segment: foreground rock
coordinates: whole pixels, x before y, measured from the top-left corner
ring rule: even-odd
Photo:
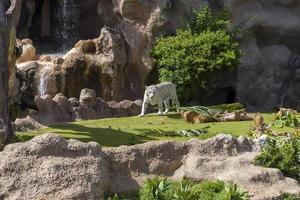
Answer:
[[[0,199],[92,199],[102,199],[106,188],[108,180],[107,165],[102,152],[100,146],[95,143],[89,143],[87,144],[72,140],[67,141],[60,137],[49,134],[34,138],[28,142],[21,144],[15,144],[7,146],[1,154],[0,173]]]
[[[161,142],[154,142],[133,146],[123,146],[116,148],[110,148],[102,150],[100,146],[94,143],[85,144],[74,140],[67,140],[52,134],[45,134],[24,143],[8,145],[0,155],[0,199],[101,199],[106,194],[136,191],[147,177],[158,175],[164,175],[174,179],[180,179],[184,177],[199,181],[209,179],[209,180],[220,179],[234,182],[248,190],[254,200],[275,199],[279,197],[281,192],[289,192],[293,193],[300,192],[300,186],[295,180],[284,177],[279,170],[259,167],[252,164],[253,159],[257,152],[256,146],[251,140],[244,138],[235,139],[228,135],[220,135],[214,138],[202,141],[196,140],[185,142],[175,142],[171,141]]]

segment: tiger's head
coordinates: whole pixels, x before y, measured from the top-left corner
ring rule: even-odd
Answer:
[[[146,87],[144,99],[145,101],[150,103],[151,104],[155,104],[157,100],[157,89],[155,85],[151,85],[151,86]]]

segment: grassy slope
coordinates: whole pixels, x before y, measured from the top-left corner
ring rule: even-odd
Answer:
[[[151,135],[145,135],[144,133],[153,130],[151,129],[173,130],[200,129],[206,127],[208,132],[198,137],[200,139],[204,139],[209,138],[221,133],[226,133],[231,134],[234,136],[247,135],[253,123],[252,121],[234,122],[213,123],[199,124],[194,124],[188,123],[183,120],[176,114],[170,114],[167,116],[158,116],[150,114],[142,118],[134,117],[102,119],[98,120],[80,121],[73,123],[53,125],[48,128],[30,132],[22,133],[18,133],[23,140],[27,140],[34,136],[49,132],[60,134],[64,137],[77,139],[85,142],[94,141],[98,142],[100,145],[108,147],[140,143],[157,140],[188,140],[188,137],[159,137]],[[274,114],[264,114],[265,121],[268,123],[272,120]],[[281,130],[283,131],[290,130],[286,128]]]

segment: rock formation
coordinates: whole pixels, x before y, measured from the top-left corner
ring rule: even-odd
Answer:
[[[65,62],[62,69],[63,78],[62,79],[62,88],[61,92],[69,97],[74,96],[78,97],[80,90],[87,87],[95,90],[97,95],[107,100],[136,99],[141,97],[148,77],[153,68],[152,59],[150,55],[151,47],[155,37],[164,35],[174,33],[177,28],[185,26],[188,17],[191,13],[192,9],[199,7],[205,3],[201,1],[189,0],[172,1],[168,0],[158,1],[151,0],[145,1],[130,1],[126,0],[118,1],[95,0],[83,1],[66,0],[60,1],[48,1],[24,0],[22,7],[22,16],[18,28],[18,36],[21,38],[32,38],[37,46],[41,53],[54,52],[61,52],[61,46],[66,45],[68,50],[74,46],[79,49],[82,43],[74,44],[80,39],[87,39],[96,38],[101,33],[98,44],[96,44],[97,55],[110,55],[102,59],[101,63],[109,67],[99,72],[100,69],[96,67],[100,61],[89,63],[93,56],[78,56]],[[92,71],[93,77],[84,77],[75,84],[86,85],[78,90],[69,88],[70,78],[76,76],[83,71]],[[100,95],[100,89],[87,86],[87,82],[94,82],[98,88],[102,87],[103,95]],[[72,75],[68,70],[72,70],[77,66]],[[91,44],[90,39],[85,44]],[[87,53],[84,49],[81,53]],[[66,93],[70,90],[71,94]],[[67,37],[61,35],[67,35]]]
[[[295,180],[284,177],[278,169],[263,168],[253,164],[253,159],[257,152],[257,147],[251,140],[241,137],[236,139],[228,135],[220,135],[204,141],[196,140],[185,142],[166,141],[162,142],[153,142],[140,145],[101,149],[99,145],[92,142],[87,144],[74,140],[67,140],[53,134],[46,134],[34,138],[28,142],[8,145],[0,154],[0,199],[97,199],[101,199],[108,194],[136,191],[143,183],[145,179],[156,175],[169,177],[173,179],[189,178],[196,181],[220,179],[233,182],[249,191],[252,200],[278,199],[280,192],[300,193],[300,186]]]
[[[300,2],[292,0],[288,1],[277,0],[265,2],[257,0],[248,0],[244,1],[234,0],[224,0],[224,4],[231,11],[233,27],[240,27],[242,31],[240,38],[241,47],[245,54],[238,69],[237,86],[237,98],[242,102],[246,103],[248,108],[254,110],[271,110],[275,107],[283,106],[288,107],[299,108],[299,104],[298,100],[300,96],[298,92],[299,82],[300,55],[299,48],[300,40],[299,36],[300,27],[298,11],[300,7]]]
[[[58,50],[61,45],[66,43],[69,49],[80,39],[88,39],[97,37],[101,29],[106,25],[119,31],[124,39],[128,58],[124,66],[120,66],[121,82],[113,82],[114,88],[123,88],[119,91],[115,91],[113,97],[117,93],[123,98],[136,99],[141,97],[146,82],[150,82],[153,63],[150,54],[152,44],[156,37],[175,33],[176,29],[185,26],[192,9],[202,8],[206,3],[216,11],[226,6],[231,15],[232,27],[239,27],[242,31],[239,37],[242,49],[245,54],[236,72],[217,75],[213,82],[217,83],[212,86],[216,92],[211,95],[205,103],[215,104],[222,102],[237,100],[247,105],[250,110],[271,110],[275,107],[282,106],[300,109],[298,100],[300,95],[297,89],[299,85],[299,69],[300,63],[299,54],[300,39],[298,35],[300,29],[298,11],[300,7],[300,3],[294,0],[285,1],[281,0],[275,0],[264,2],[257,0],[248,0],[244,1],[236,0],[209,1],[203,0],[174,1],[166,0],[159,1],[149,0],[145,1],[119,0],[115,1],[109,0],[93,0],[77,2],[73,0],[53,1],[24,0],[22,7],[22,15],[18,28],[20,38],[30,37],[35,41],[39,49]],[[111,74],[106,80],[100,79],[101,83],[108,81],[110,85]],[[60,38],[66,38],[59,34],[64,34],[68,36],[63,43]],[[84,61],[77,60],[72,63],[80,63]],[[110,96],[108,87],[106,95]],[[48,43],[57,45],[51,47]],[[62,19],[63,14],[66,20]]]
[[[20,4],[15,0],[10,2],[6,1],[0,3],[0,70],[0,77],[1,75],[0,82],[0,137],[0,149],[4,143],[6,143],[12,134],[10,124],[10,119],[8,114],[9,98],[14,96],[13,92],[17,91],[16,84],[15,71],[16,49],[15,41],[16,39],[15,35],[16,33],[15,26],[19,19],[20,11]]]
[[[21,102],[24,106],[34,108],[34,97],[37,95],[44,95],[49,94],[52,98],[58,93],[62,93],[69,97],[79,97],[81,90],[85,88],[92,88],[96,93],[96,95],[101,97],[108,101],[113,100],[121,100],[125,95],[125,76],[124,72],[127,61],[127,53],[124,39],[121,32],[104,26],[99,37],[93,40],[81,40],[75,44],[74,48],[69,51],[63,57],[57,56],[51,56],[43,55],[39,57],[39,60],[35,60],[26,53],[26,48],[18,62],[17,69],[18,67],[17,75],[20,85],[20,93]],[[32,51],[28,50],[29,54]]]
[[[113,101],[107,102],[103,99],[99,97],[96,97],[96,94],[94,90],[84,88],[81,92],[79,100],[75,97],[69,98],[65,97],[64,94],[60,93],[56,94],[53,98],[49,95],[35,96],[34,102],[35,110],[27,109],[27,113],[23,114],[23,116],[16,119],[14,124],[16,130],[25,131],[39,128],[52,124],[66,122],[72,122],[76,120],[101,119],[101,118],[118,117],[137,116],[140,112],[142,104],[141,100],[132,101],[128,100],[124,100],[120,102]]]

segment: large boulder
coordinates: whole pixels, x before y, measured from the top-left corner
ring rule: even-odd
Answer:
[[[35,138],[28,142],[9,145],[0,154],[1,161],[0,166],[0,199],[78,199],[86,199],[97,200],[103,198],[109,182],[109,178],[107,162],[100,146],[95,143],[82,143],[75,140],[66,140],[61,137],[51,134],[47,134]]]
[[[14,130],[20,132],[24,132],[28,131],[42,128],[46,128],[47,127],[39,123],[35,120],[29,116],[24,117],[26,118],[18,118],[14,121],[13,126],[14,126]]]
[[[84,89],[81,91],[80,98],[78,104],[73,101],[73,105],[75,105],[74,110],[77,119],[97,119],[101,118],[112,117],[112,113],[111,109],[108,105],[105,100],[99,97],[96,97],[96,94],[94,90],[88,89]]]
[[[95,102],[96,98],[96,94],[94,90],[88,89],[83,89],[80,94],[80,97],[79,102],[83,104],[86,104],[88,106],[93,106],[93,105]]]
[[[50,95],[36,96],[35,99],[35,103],[37,107],[38,112],[32,115],[30,115],[30,117],[43,124],[49,124],[66,122],[70,122],[74,121],[76,116],[75,114],[71,103],[63,94],[59,93],[53,98],[52,99]]]
[[[110,106],[113,110],[113,116],[116,117],[134,116],[136,116],[140,114],[142,105],[142,101],[141,100],[137,100],[133,102],[133,101],[128,100],[124,100],[120,102],[112,102],[111,101]]]

